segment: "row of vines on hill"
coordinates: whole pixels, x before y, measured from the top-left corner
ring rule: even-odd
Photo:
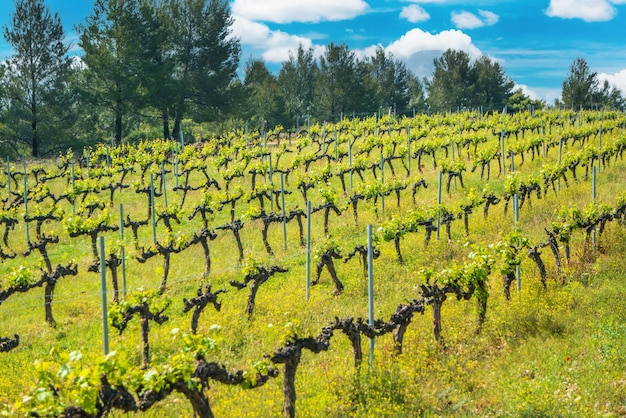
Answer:
[[[487,311],[488,279],[494,269],[503,276],[503,292],[508,297],[523,250],[537,266],[544,286],[548,277],[540,249],[550,247],[560,276],[562,247],[569,263],[571,234],[579,229],[585,232],[585,250],[588,254],[591,231],[602,232],[607,222],[625,217],[626,196],[619,197],[613,207],[595,202],[583,209],[563,207],[556,221],[545,227],[546,241],[531,243],[518,229],[505,236],[498,243],[474,249],[469,262],[438,271],[428,267],[418,272],[419,291],[412,302],[400,305],[390,318],[369,323],[361,318],[336,318],[314,338],[292,330],[284,345],[258,364],[254,372],[230,371],[206,360],[214,347],[212,339],[194,336],[202,310],[210,303],[219,311],[218,295],[226,290],[212,291],[210,283],[199,287],[196,297],[184,300],[184,312],[192,311],[191,334],[182,336],[184,352],[166,365],[150,365],[148,334],[150,321],[161,324],[168,320],[165,312],[171,302],[165,297],[172,256],[200,244],[204,255],[203,279],[211,276],[210,242],[223,234],[234,236],[243,280],[229,283],[236,289],[249,288],[246,316],[253,316],[258,288],[275,274],[287,272],[288,267],[261,264],[246,256],[241,230],[247,225],[258,232],[268,255],[275,253],[268,239],[270,226],[297,221],[300,246],[304,246],[304,207],[311,203],[311,215],[321,211],[326,239],[318,245],[315,285],[326,267],[334,282],[336,296],[344,290],[333,261],[366,254],[365,246],[342,250],[334,241],[330,230],[330,215],[342,216],[351,207],[354,224],[359,222],[359,202],[368,203],[380,220],[377,241],[393,241],[399,263],[404,263],[399,241],[408,234],[423,230],[427,246],[434,232],[445,226],[447,238],[451,241],[451,223],[463,219],[464,234],[470,234],[469,215],[482,206],[485,219],[491,206],[503,203],[505,213],[514,195],[520,197],[520,206],[559,190],[560,185],[579,180],[581,169],[586,180],[595,165],[604,169],[624,158],[626,118],[621,114],[579,114],[551,112],[542,117],[469,114],[341,122],[336,125],[315,125],[291,142],[281,136],[249,137],[240,132],[187,146],[157,141],[113,148],[103,145],[76,158],[70,153],[60,158],[55,168],[24,165],[22,169],[7,164],[0,220],[4,230],[0,256],[6,262],[38,252],[44,265],[40,274],[24,266],[3,275],[0,304],[12,295],[45,286],[45,320],[53,325],[52,304],[55,285],[61,278],[78,274],[78,265],[73,261],[53,267],[48,248],[68,238],[88,237],[94,258],[86,270],[97,272],[101,261],[96,244],[98,236],[107,236],[115,243],[104,261],[110,271],[114,292],[110,321],[122,333],[135,315],[141,320],[143,346],[141,367],[130,366],[112,355],[95,367],[82,364],[78,352],[59,362],[39,363],[40,394],[15,407],[42,415],[103,416],[111,410],[143,411],[176,390],[188,398],[198,416],[212,416],[206,392],[209,380],[253,388],[278,375],[273,365],[283,364],[284,414],[295,415],[295,376],[303,348],[316,352],[328,350],[333,331],[341,330],[351,341],[357,366],[361,361],[361,334],[371,339],[393,332],[396,353],[402,352],[403,335],[414,313],[424,313],[426,305],[432,307],[434,338],[442,344],[441,307],[450,294],[460,300],[477,299],[476,331],[480,330]],[[110,238],[121,230],[131,230],[134,258],[139,264],[157,256],[162,257],[163,271],[158,290],[120,298],[118,271],[124,261],[122,241]],[[446,191],[480,167],[480,179],[491,177],[491,163],[496,163],[505,188],[498,194],[486,186],[480,193],[472,188],[455,205],[418,205],[419,189],[428,187],[424,174],[438,171],[446,181]],[[117,223],[112,214],[117,204],[131,199],[132,192],[146,200],[146,213],[128,213]],[[524,175],[523,165],[538,158],[546,159],[539,177]],[[393,195],[398,210],[410,195],[408,213],[385,213],[385,198]],[[19,336],[0,339],[0,350],[7,351],[19,345]],[[26,250],[15,236],[19,228],[26,230]],[[194,225],[190,235],[175,227],[184,224]],[[60,225],[68,236],[54,232]],[[396,172],[399,163],[405,174]],[[34,238],[28,231],[35,225]]]
[[[494,269],[502,275],[505,293],[508,299],[514,266],[521,264],[520,251],[525,250],[538,265],[545,286],[545,264],[541,261],[539,247],[550,246],[559,260],[557,246],[551,233],[548,240],[533,247],[519,231],[514,231],[496,244],[486,247],[476,247],[468,256],[469,261],[438,271],[431,268],[418,271],[420,286],[415,299],[406,304],[400,304],[387,320],[379,319],[369,322],[365,318],[336,317],[315,336],[302,337],[302,331],[292,325],[287,327],[284,345],[255,363],[253,371],[238,370],[230,372],[222,365],[206,360],[216,348],[216,342],[210,338],[195,335],[199,316],[210,302],[219,312],[221,305],[217,296],[226,291],[222,289],[213,292],[210,285],[199,289],[196,297],[184,300],[184,312],[194,309],[191,324],[191,334],[174,332],[174,338],[181,338],[182,352],[163,364],[151,366],[149,361],[148,324],[150,320],[162,325],[168,318],[164,313],[171,301],[154,292],[137,293],[114,305],[110,314],[111,324],[122,332],[135,314],[140,317],[143,346],[141,367],[131,366],[114,352],[96,365],[83,363],[79,352],[63,355],[57,361],[37,362],[39,385],[33,396],[15,404],[12,410],[36,415],[101,417],[116,409],[127,412],[147,410],[173,392],[181,392],[189,401],[196,415],[206,417],[213,416],[206,391],[211,381],[252,389],[279,375],[275,366],[282,364],[284,403],[284,417],[294,417],[296,409],[296,373],[304,349],[317,353],[330,350],[330,342],[336,331],[340,331],[350,340],[356,368],[362,364],[362,337],[373,339],[392,333],[395,356],[402,353],[404,335],[415,313],[423,314],[429,305],[432,311],[433,335],[441,345],[445,345],[441,327],[442,306],[450,294],[458,300],[476,299],[476,333],[480,332],[486,316],[489,291],[488,281]],[[572,230],[579,228],[587,231],[592,225],[602,230],[606,222],[623,218],[626,213],[626,197],[622,197],[616,209],[592,206],[583,211],[573,210],[561,216]],[[276,273],[287,272],[283,267],[249,263],[242,269],[243,281],[230,283],[239,290],[251,283],[246,313],[251,316],[254,305],[254,296],[260,285]],[[335,245],[325,251],[338,253]]]

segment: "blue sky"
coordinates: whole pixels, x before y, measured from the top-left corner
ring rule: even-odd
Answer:
[[[234,19],[233,33],[241,39],[243,64],[249,57],[262,58],[276,71],[299,44],[313,48],[319,56],[330,42],[345,43],[360,56],[367,56],[378,44],[404,61],[420,77],[429,76],[433,69],[432,61],[448,48],[462,49],[474,57],[485,54],[501,63],[509,76],[531,96],[544,99],[551,103],[560,95],[562,81],[567,76],[570,64],[576,57],[583,57],[602,80],[606,79],[626,93],[626,0],[531,0],[524,1],[500,0],[230,0]],[[50,9],[59,13],[69,40],[76,44],[74,27],[90,13],[93,3],[89,0],[44,0]],[[0,26],[6,26],[13,9],[12,0],[0,0]],[[10,47],[1,39],[0,44],[0,60],[10,55]]]

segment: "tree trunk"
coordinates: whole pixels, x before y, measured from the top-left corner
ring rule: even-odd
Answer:
[[[511,299],[510,290],[511,285],[515,279],[515,272],[513,271],[504,275],[503,281],[503,285],[504,295],[507,301]]]
[[[262,240],[263,242],[268,255],[272,256],[273,255],[273,251],[268,241],[268,234],[269,222],[264,222],[264,224],[262,230]]]
[[[529,256],[537,265],[539,270],[540,276],[540,280],[545,290],[547,286],[546,280],[547,278],[546,268],[545,264],[541,258],[541,254],[536,246],[527,252]]]
[[[400,246],[400,239],[399,237],[395,237],[394,240],[395,247],[397,254],[398,258],[398,262],[401,264],[404,264],[404,261],[401,253]]]
[[[94,257],[95,261],[93,262],[98,263],[99,263],[100,259],[99,258],[97,240],[98,236],[96,231],[96,233],[91,233],[90,235],[91,241],[91,245],[92,253]]]
[[[164,109],[162,112],[163,131],[163,135],[164,139],[171,139],[170,131],[169,126],[169,117],[167,109]]]
[[[482,328],[486,318],[487,306],[488,301],[487,298],[477,298],[477,319],[476,334],[479,334],[482,330]]]
[[[207,276],[210,274],[211,266],[210,251],[208,243],[206,238],[200,240],[201,245],[203,249],[205,257],[205,276]]]
[[[205,418],[213,418],[214,415],[210,407],[209,401],[204,394],[202,390],[191,389],[185,384],[181,384],[176,388],[179,392],[183,393],[190,403],[192,407],[194,412],[194,416]]]
[[[239,255],[239,262],[241,263],[244,259],[244,251],[240,235],[238,229],[234,229],[233,232],[234,233],[237,244]]]
[[[37,127],[38,123],[38,109],[36,99],[36,87],[37,85],[34,72],[31,75],[32,90],[31,105],[31,123],[32,145],[31,149],[32,153],[32,156],[36,158],[39,157],[39,140]]]
[[[181,127],[183,107],[184,105],[184,98],[180,98],[178,105],[178,109],[176,111],[176,115],[174,120],[174,124],[172,132],[173,137],[177,140],[180,141],[181,131],[182,127]]]
[[[346,188],[345,179],[344,177],[345,173],[343,172],[338,174],[340,175],[339,176],[342,187],[342,190],[345,196],[346,193]]]
[[[54,327],[56,324],[52,312],[52,303],[53,297],[56,281],[48,281],[45,286],[44,294],[45,316],[45,320],[49,325]]]
[[[191,325],[191,330],[192,334],[196,334],[199,321],[199,318],[202,311],[199,306],[195,306],[192,316]]]
[[[250,319],[253,313],[255,306],[255,301],[256,295],[260,286],[260,282],[257,280],[253,280],[250,287],[250,292],[248,298],[246,310],[246,313],[248,317],[248,319]]]
[[[394,350],[393,350],[395,355],[398,355],[402,353],[403,344],[403,340],[407,327],[408,327],[408,323],[406,324],[401,324],[397,326],[393,333],[394,345]]]
[[[122,118],[121,105],[121,101],[118,101],[116,105],[115,129],[115,145],[121,145],[122,141]]]
[[[354,328],[348,331],[344,330],[344,332],[348,337],[351,343],[353,349],[354,355],[355,367],[359,367],[361,365],[363,356],[361,342],[361,335],[358,329]]]
[[[39,157],[39,141],[37,129],[37,121],[33,119],[32,126],[32,156],[36,158]]]
[[[304,230],[303,226],[302,217],[298,215],[296,215],[296,220],[298,224],[299,231],[300,245],[301,247],[305,247],[306,245],[304,235]]]
[[[548,236],[548,243],[551,250],[555,259],[555,263],[557,268],[557,272],[559,276],[562,276],[562,265],[560,256],[560,252],[557,239],[555,234],[545,229],[545,231]]]
[[[329,221],[330,207],[326,207],[324,210],[324,235],[327,236],[328,236],[329,232]]]
[[[283,388],[284,400],[283,413],[285,418],[294,418],[295,416],[296,397],[295,378],[296,373],[301,357],[301,350],[298,350],[294,355],[285,362],[283,374]]]
[[[166,285],[170,267],[170,253],[171,252],[167,251],[164,254],[164,260],[163,265],[164,269],[163,273],[162,280],[159,287],[159,295],[162,295],[165,291],[166,289]]]
[[[326,264],[328,270],[335,285],[335,289],[333,293],[336,294],[340,294],[344,289],[342,282],[338,279],[332,258],[329,258],[329,259]]]
[[[113,303],[118,303],[119,299],[119,292],[118,279],[117,268],[119,264],[117,263],[118,259],[113,255],[110,260],[110,264],[109,265],[111,273],[111,279],[113,290]]]
[[[44,246],[39,248],[39,251],[41,255],[44,260],[46,266],[46,270],[48,274],[52,274],[53,273],[53,269],[51,261],[47,252],[47,250]]]
[[[439,344],[444,344],[441,335],[441,314],[442,302],[438,300],[434,300],[432,304],[433,314],[432,312],[433,318],[433,331],[435,339]]]
[[[145,313],[141,313],[140,320],[141,327],[142,349],[142,363],[141,367],[145,370],[149,364],[149,343],[148,339],[149,329],[149,319]]]

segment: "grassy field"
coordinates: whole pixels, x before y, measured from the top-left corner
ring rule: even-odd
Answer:
[[[411,211],[437,207],[439,171],[448,164],[463,163],[463,184],[452,182],[450,193],[442,192],[442,206],[458,214],[472,189],[480,196],[487,185],[495,195],[502,197],[510,177],[498,173],[497,159],[492,162],[490,181],[470,170],[480,150],[499,149],[501,129],[532,126],[506,138],[507,150],[541,136],[545,140],[541,155],[531,160],[529,151],[515,157],[514,168],[520,179],[541,178],[548,167],[559,162],[559,140],[572,133],[591,131],[584,142],[566,141],[561,149],[563,162],[591,147],[606,150],[625,140],[624,115],[607,116],[601,136],[599,115],[589,112],[576,121],[575,114],[551,112],[536,115],[479,117],[473,114],[421,117],[414,120],[345,122],[346,126],[316,125],[291,141],[233,135],[228,146],[204,149],[209,158],[197,159],[191,151],[176,156],[156,143],[126,150],[133,160],[113,150],[92,150],[89,177],[93,179],[98,169],[105,170],[109,156],[113,167],[132,165],[136,169],[124,181],[132,187],[117,191],[110,206],[108,190],[88,194],[108,206],[94,212],[93,218],[109,211],[111,226],[119,223],[119,203],[133,220],[149,219],[148,195],[134,192],[149,183],[149,172],[158,180],[164,162],[168,206],[185,213],[168,234],[162,221],[156,225],[158,242],[183,242],[202,229],[200,218],[187,219],[208,194],[215,202],[226,198],[225,179],[249,149],[254,155],[240,177],[234,177],[227,193],[251,192],[251,169],[258,168],[257,187],[269,185],[268,157],[258,159],[259,146],[274,157],[272,188],[280,191],[280,169],[291,168],[300,157],[317,153],[316,131],[327,159],[314,161],[306,174],[302,164],[295,169],[285,183],[287,211],[306,208],[297,182],[317,176],[308,196],[314,207],[324,204],[330,189],[341,214],[329,213],[329,232],[344,256],[356,246],[367,244],[366,225],[372,224],[381,254],[374,262],[374,317],[387,320],[399,304],[419,298],[425,268],[440,271],[470,262],[470,254],[479,247],[492,251],[515,227],[512,204],[505,215],[502,202],[492,207],[486,219],[478,206],[469,217],[469,235],[465,234],[462,218],[452,222],[449,243],[443,230],[426,245],[424,227],[403,236],[400,242],[404,263],[399,264],[393,242],[384,242],[378,229],[388,222],[405,219]],[[559,275],[549,247],[541,250],[547,269],[547,290],[541,284],[537,265],[521,250],[520,290],[513,284],[511,301],[505,299],[497,260],[489,277],[488,311],[481,332],[476,334],[476,303],[449,296],[442,307],[442,342],[434,340],[431,307],[413,317],[406,334],[401,355],[394,355],[394,341],[390,333],[375,339],[373,361],[369,364],[369,340],[363,335],[364,364],[356,368],[350,341],[337,330],[327,350],[317,354],[304,350],[296,378],[296,417],[508,416],[531,417],[626,416],[626,275],[622,267],[626,248],[626,229],[623,218],[608,222],[593,251],[584,251],[584,231],[574,230],[571,237],[572,256]],[[165,324],[150,323],[150,371],[159,372],[181,353],[181,342],[190,328],[191,313],[183,313],[183,298],[194,297],[199,286],[208,283],[227,292],[219,296],[221,311],[208,306],[200,317],[198,335],[213,339],[212,360],[234,369],[252,370],[254,365],[284,345],[288,335],[315,336],[336,317],[368,318],[367,280],[358,259],[334,263],[345,290],[334,296],[334,286],[326,270],[306,300],[306,249],[300,246],[298,224],[288,222],[286,250],[281,222],[268,227],[268,240],[275,254],[269,256],[261,239],[262,221],[250,218],[259,212],[258,200],[241,198],[236,205],[234,218],[245,222],[241,234],[246,258],[241,264],[232,232],[217,229],[217,238],[211,241],[211,274],[204,275],[204,255],[199,244],[173,255],[164,298],[171,300]],[[19,346],[0,355],[0,399],[6,414],[22,414],[34,405],[76,405],[80,403],[60,382],[55,400],[42,388],[42,376],[63,382],[62,371],[53,364],[72,364],[72,372],[92,370],[103,358],[100,273],[86,271],[93,259],[89,237],[70,238],[66,224],[81,215],[80,197],[74,207],[66,200],[58,202],[65,220],[44,223],[46,234],[59,236],[59,244],[48,245],[52,265],[77,262],[79,275],[59,279],[52,303],[56,327],[44,321],[43,288],[9,296],[0,307],[0,337],[19,335]],[[413,157],[410,177],[397,159],[393,161],[396,177],[385,164],[384,181],[407,180],[398,208],[394,193],[377,202],[360,200],[357,226],[348,198],[376,179],[372,171],[363,171],[364,180],[353,174],[353,189],[344,194],[337,174],[320,180],[325,171],[335,172],[371,140],[382,145],[360,157],[377,163],[380,155],[400,154],[406,142],[408,124],[413,135],[422,130],[426,136],[413,140],[413,150],[427,141],[438,144],[436,169],[429,154],[422,157],[423,173],[417,172],[417,159]],[[571,175],[539,200],[535,195],[520,208],[518,228],[533,246],[546,241],[545,229],[560,221],[563,209],[588,207],[592,200],[592,175],[580,163],[576,182]],[[254,417],[283,415],[282,374],[255,390],[213,382],[207,390],[213,412],[219,417]],[[163,273],[163,257],[155,256],[141,264],[135,257],[153,242],[150,222],[139,229],[139,241],[133,242],[130,228],[125,228],[127,292],[158,289]],[[605,167],[596,161],[596,200],[614,208],[624,192],[626,162],[615,156]],[[9,249],[18,255],[0,264],[3,291],[19,265],[38,271],[45,266],[37,251],[27,256],[24,218],[9,233]],[[111,327],[110,346],[118,362],[136,370],[141,363],[140,322],[135,317],[121,335]],[[288,268],[288,272],[274,275],[259,288],[252,317],[245,316],[248,289],[237,290],[229,281],[242,279],[249,261]],[[190,191],[181,207],[182,190],[175,191],[175,171],[190,167],[193,161],[202,161],[205,172],[223,188]],[[138,416],[193,416],[193,410],[185,397],[175,393]],[[322,210],[311,215],[312,275],[316,266],[315,250],[326,243]],[[463,148],[453,161],[451,148],[441,147],[458,132],[459,137],[480,133],[487,141]],[[230,223],[230,205],[214,204],[209,229]],[[53,194],[58,196],[72,186],[67,176],[46,182]],[[106,248],[116,248],[121,244],[118,231],[104,233]],[[422,177],[429,187],[418,191],[413,205],[410,185]],[[199,170],[190,173],[189,185],[202,185],[207,179]],[[75,178],[87,178],[87,167],[75,163]],[[155,196],[157,214],[165,209],[165,196]],[[50,204],[48,198],[38,205],[29,201],[29,213]],[[101,184],[120,179],[119,172],[100,180]],[[34,183],[34,163],[29,161],[29,184]],[[149,167],[142,183],[139,178],[142,163]],[[51,173],[57,161],[40,163]],[[219,164],[224,157],[233,158],[227,167]],[[32,241],[35,234],[33,221],[28,225]],[[539,121],[546,126],[543,137],[537,127]],[[111,416],[135,416],[114,411]],[[17,205],[21,218],[24,205]],[[170,164],[178,158],[181,166]]]

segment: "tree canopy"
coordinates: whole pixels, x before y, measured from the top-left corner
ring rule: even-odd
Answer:
[[[615,86],[611,86],[606,79],[601,85],[597,72],[591,70],[586,60],[579,57],[574,60],[570,66],[569,74],[563,82],[562,89],[561,100],[564,106],[576,109],[581,108],[590,108],[594,106],[604,106],[615,108],[622,109],[624,105],[624,100],[621,93]]]
[[[543,107],[545,103],[527,96],[506,73],[501,63],[486,55],[475,58],[461,50],[448,49],[433,61],[435,71],[428,77],[419,79],[404,62],[379,45],[369,56],[351,50],[347,44],[329,43],[321,54],[301,44],[274,72],[262,59],[252,57],[240,68],[241,43],[232,33],[233,20],[228,0],[95,0],[90,14],[78,27],[80,54],[72,58],[59,16],[48,11],[44,0],[17,0],[10,22],[3,30],[4,37],[13,46],[14,54],[0,68],[0,132],[5,140],[2,146],[19,155],[28,149],[34,157],[51,153],[64,146],[82,146],[112,138],[114,142],[161,137],[180,139],[184,120],[220,126],[242,126],[244,122],[251,129],[268,130],[278,125],[294,129],[304,117],[335,121],[344,116],[362,116],[377,113],[445,112],[472,109],[488,112],[506,107],[513,111]],[[594,72],[583,58],[576,58],[563,84],[561,103],[572,108],[602,106],[622,109],[625,103],[621,91]]]
[[[497,109],[501,109],[506,106],[509,99],[513,93],[514,83],[505,73],[501,65],[497,62],[484,55],[472,62],[471,57],[465,51],[448,49],[441,57],[434,60],[435,68],[432,79],[427,82],[428,101],[432,109],[436,111],[444,111],[482,107],[484,111],[491,111]]]
[[[37,157],[41,154],[42,146],[50,147],[62,137],[63,125],[62,105],[63,93],[70,66],[70,59],[67,55],[70,47],[65,41],[65,34],[58,14],[52,14],[42,0],[17,0],[8,26],[4,28],[3,34],[5,39],[14,49],[14,54],[3,65],[3,89],[9,102],[7,118],[11,120],[11,135],[13,144],[23,143],[30,147],[33,156]],[[43,138],[50,138],[51,143],[41,144]]]

